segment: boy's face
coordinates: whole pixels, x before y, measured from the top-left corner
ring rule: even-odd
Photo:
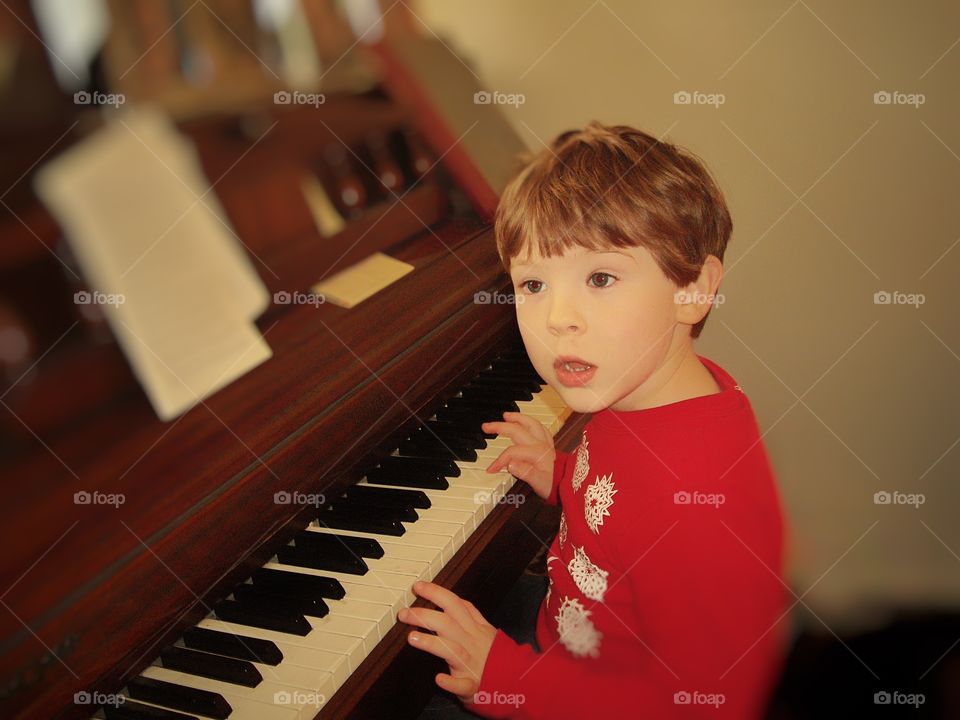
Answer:
[[[609,407],[615,410],[640,409],[651,389],[644,386],[682,342],[689,343],[689,325],[678,322],[675,298],[678,287],[664,275],[647,249],[640,247],[597,252],[577,247],[551,259],[536,255],[520,258],[512,264],[510,272],[517,298],[516,310],[519,326],[529,357],[542,378],[557,390],[565,402],[576,412],[594,412]],[[573,357],[587,365],[566,364]]]

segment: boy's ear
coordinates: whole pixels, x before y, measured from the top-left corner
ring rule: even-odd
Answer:
[[[714,304],[716,293],[723,275],[723,266],[721,261],[713,255],[708,255],[703,264],[698,278],[684,287],[678,287],[675,297],[676,309],[676,319],[680,322],[685,324],[694,325],[704,318]]]

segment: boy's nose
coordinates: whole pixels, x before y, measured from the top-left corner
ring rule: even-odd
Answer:
[[[568,301],[561,300],[554,302],[551,306],[547,322],[549,330],[555,334],[575,334],[581,332],[585,329],[585,323],[582,315],[577,308],[575,304]]]

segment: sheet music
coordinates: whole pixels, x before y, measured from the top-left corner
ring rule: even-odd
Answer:
[[[57,217],[89,285],[105,295],[125,300],[104,305],[106,318],[161,420],[170,420],[273,355],[253,321],[270,303],[270,296],[230,228],[189,144],[160,112],[141,107],[118,115],[115,120],[41,169],[36,180],[38,194]]]

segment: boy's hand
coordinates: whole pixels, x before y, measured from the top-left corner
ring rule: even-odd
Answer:
[[[444,612],[422,608],[403,608],[398,615],[400,621],[435,631],[436,635],[412,631],[407,638],[413,646],[435,655],[448,662],[450,674],[438,673],[434,679],[439,687],[456,695],[465,703],[472,702],[479,688],[485,664],[497,630],[489,624],[470,602],[462,599],[449,590],[430,582],[417,581],[412,588],[416,594],[441,608]]]
[[[505,422],[484,422],[481,428],[486,432],[495,433],[509,437],[515,444],[505,450],[500,455],[487,469],[488,474],[506,468],[514,476],[527,482],[538,496],[544,499],[548,497],[552,488],[554,463],[556,455],[552,435],[542,423],[521,413],[507,412],[503,415]]]

